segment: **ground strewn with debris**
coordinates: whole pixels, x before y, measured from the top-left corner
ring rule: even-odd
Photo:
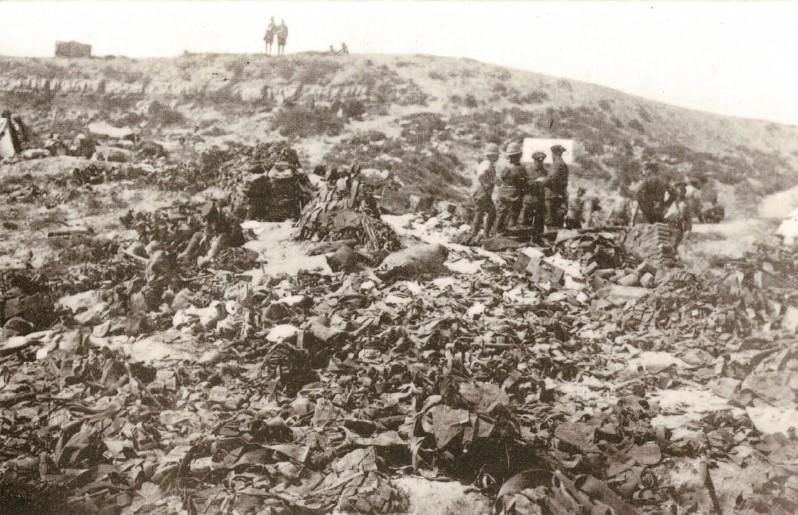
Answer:
[[[590,86],[463,61],[427,57],[351,56],[349,61],[310,55],[253,64],[235,56],[187,56],[176,60],[89,60],[105,77],[102,88],[76,68],[71,79],[48,60],[3,59],[0,96],[38,132],[91,133],[104,160],[64,156],[10,159],[0,165],[0,318],[0,510],[4,513],[231,513],[793,513],[798,511],[797,282],[796,253],[772,235],[776,222],[750,217],[762,195],[778,186],[748,172],[757,153],[742,142],[778,149],[756,172],[779,171],[779,181],[793,181],[794,128],[686,112]],[[675,174],[703,172],[729,209],[727,222],[696,226],[677,255],[665,251],[668,232],[662,226],[606,227],[547,234],[546,245],[531,247],[501,236],[467,247],[462,206],[439,200],[462,200],[479,147],[523,134],[573,138],[578,142],[572,181],[601,195],[636,178],[641,159],[658,160]],[[762,203],[763,217],[784,217],[792,190]],[[669,146],[674,128],[691,127],[690,141],[711,142],[700,154],[684,140]],[[407,213],[411,193],[426,208]],[[466,96],[443,86],[458,81]]]
[[[795,340],[798,272],[792,251],[764,239],[741,255],[702,271],[639,260],[626,251],[618,230],[564,231],[546,248],[528,248],[500,238],[477,248],[454,244],[465,230],[449,212],[382,217],[405,249],[334,273],[336,250],[329,242],[298,241],[292,222],[244,222],[245,246],[199,266],[182,262],[154,302],[148,296],[162,266],[153,250],[145,266],[124,252],[143,226],[154,232],[155,214],[140,214],[129,230],[115,229],[108,211],[104,233],[44,237],[55,254],[73,261],[47,262],[4,274],[5,308],[36,329],[7,339],[0,346],[0,503],[12,513],[398,513],[411,512],[584,513],[792,513],[798,505],[796,466]],[[105,187],[147,191],[153,181],[108,175]],[[222,159],[217,184],[225,184],[247,161]],[[424,494],[426,488],[442,489],[439,497]],[[76,188],[74,172],[66,189]]]

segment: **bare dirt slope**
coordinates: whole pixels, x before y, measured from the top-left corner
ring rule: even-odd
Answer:
[[[688,110],[627,95],[607,88],[461,59],[426,56],[353,55],[348,57],[301,54],[278,59],[257,55],[190,55],[161,59],[104,58],[77,60],[0,58],[0,103],[27,116],[38,133],[83,131],[89,122],[100,120],[136,128],[146,137],[162,140],[178,155],[229,140],[252,142],[280,135],[294,139],[310,167],[323,159],[338,164],[356,158],[371,166],[394,169],[405,182],[405,191],[455,197],[468,185],[467,169],[484,143],[524,136],[575,138],[577,144],[573,174],[576,179],[604,187],[635,179],[643,159],[660,159],[672,174],[698,173],[733,188],[742,209],[752,208],[757,197],[791,187],[798,179],[798,128],[762,121],[731,118]]]

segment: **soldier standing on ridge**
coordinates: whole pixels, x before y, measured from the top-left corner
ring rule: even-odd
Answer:
[[[537,243],[544,230],[545,218],[545,197],[543,183],[547,175],[547,171],[544,164],[546,156],[543,152],[535,152],[532,156],[534,164],[532,168],[527,174],[526,191],[523,198],[521,213],[518,219],[518,224],[528,225],[532,227],[532,241]]]
[[[517,220],[521,200],[526,188],[526,171],[520,162],[522,151],[520,144],[516,142],[510,142],[505,150],[510,162],[499,174],[499,184],[497,199],[497,208],[496,231],[499,235],[506,232],[507,226]]]
[[[563,228],[567,205],[567,193],[569,173],[568,168],[562,158],[562,154],[567,150],[562,146],[558,144],[551,147],[552,155],[552,164],[550,173],[544,182],[545,190],[546,214],[546,225],[556,228]]]
[[[277,29],[278,51],[278,56],[284,55],[285,51],[285,46],[287,41],[288,33],[288,28],[286,24],[284,18],[281,23]]]
[[[274,39],[276,35],[277,31],[277,27],[273,17],[271,17],[268,25],[266,31],[264,38],[266,49],[266,55],[270,57],[273,47]]]
[[[475,214],[472,223],[472,228],[469,243],[471,243],[477,236],[482,226],[483,218],[485,218],[484,235],[485,240],[489,237],[491,228],[494,222],[496,215],[495,207],[493,203],[492,197],[496,180],[496,175],[495,164],[498,159],[499,151],[497,144],[488,144],[485,150],[485,159],[478,166],[472,196],[475,206]]]

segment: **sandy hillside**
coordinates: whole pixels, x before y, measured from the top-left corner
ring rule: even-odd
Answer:
[[[54,131],[68,140],[99,122],[132,129],[139,141],[103,140],[98,152],[117,161],[58,156],[0,164],[0,513],[227,514],[412,513],[416,514],[607,513],[795,513],[798,509],[797,393],[798,270],[794,251],[767,234],[796,195],[798,134],[794,127],[708,115],[635,98],[608,89],[465,60],[422,56],[329,56],[305,54],[280,59],[235,55],[188,55],[172,59],[0,59],[0,102],[25,118],[39,139]],[[410,194],[462,201],[481,147],[527,136],[574,139],[573,183],[603,195],[638,178],[643,160],[658,160],[669,176],[701,175],[709,179],[731,216],[721,224],[697,226],[675,257],[661,225],[548,233],[542,243],[500,238],[464,245],[468,227],[449,209],[408,210]],[[325,183],[318,174],[280,174],[280,161],[304,167],[364,165],[363,181],[388,169],[394,177],[371,189],[352,179]],[[302,208],[301,222],[271,219],[275,210]],[[281,197],[286,180],[301,185]],[[368,193],[383,195],[381,212]]]
[[[687,110],[631,96],[606,88],[463,59],[423,56],[353,55],[347,57],[301,54],[278,59],[257,55],[194,55],[157,59],[100,58],[83,60],[0,58],[0,102],[27,117],[38,134],[75,132],[98,120],[135,128],[145,137],[164,142],[178,156],[230,140],[253,142],[279,136],[291,138],[302,151],[307,168],[323,162],[342,164],[358,158],[368,166],[393,169],[404,181],[404,191],[456,198],[469,183],[468,172],[482,144],[527,136],[575,139],[574,181],[602,190],[637,178],[642,160],[659,159],[672,175],[699,174],[732,188],[742,211],[752,209],[758,197],[791,187],[798,179],[798,128],[754,120],[737,119]]]

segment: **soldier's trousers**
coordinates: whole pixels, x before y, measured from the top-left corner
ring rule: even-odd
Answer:
[[[516,221],[518,225],[532,225],[534,217],[534,213],[535,201],[532,195],[527,194],[522,197],[520,213],[519,213],[517,221]]]
[[[645,222],[650,224],[657,223],[662,223],[665,221],[664,218],[665,210],[658,207],[652,206],[645,206],[642,204],[639,205],[640,211],[643,215]]]
[[[678,252],[678,248],[682,241],[684,237],[686,231],[686,227],[683,221],[679,220],[680,221],[672,221],[668,223],[669,227],[671,231],[672,239],[672,243],[674,252]]]
[[[499,197],[496,208],[496,224],[495,229],[497,233],[503,233],[509,224],[514,222],[517,218],[520,207],[520,198],[516,197]]]
[[[484,233],[486,237],[489,235],[496,216],[496,210],[492,201],[490,198],[475,200],[475,212],[472,224],[471,236],[476,236],[482,227],[483,221],[484,219]]]
[[[551,227],[560,228],[564,226],[565,210],[565,200],[561,197],[550,197],[545,199],[546,209],[546,225]]]
[[[581,229],[582,225],[581,218],[577,217],[573,217],[575,218],[566,218],[565,223],[565,228],[568,229]]]
[[[522,200],[522,207],[517,222],[518,224],[531,226],[533,235],[539,235],[543,233],[545,221],[545,202],[543,196],[525,195]]]

